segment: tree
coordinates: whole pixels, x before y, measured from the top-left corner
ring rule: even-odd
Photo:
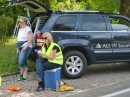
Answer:
[[[119,8],[120,0],[88,0],[88,4],[86,4],[86,8],[90,10],[97,10],[105,12],[114,13],[118,13],[119,12]],[[89,8],[88,6],[89,4]]]
[[[10,32],[10,29],[9,29],[11,25],[12,25],[14,21],[12,20],[14,19],[8,16],[2,15],[0,17],[1,24],[0,22],[0,42],[2,43],[6,42],[6,37],[9,30]]]
[[[120,14],[122,14],[126,16],[130,17],[130,0],[121,0],[120,7]]]
[[[49,0],[36,0],[39,2],[45,4],[49,9],[50,7],[50,5]]]
[[[114,13],[118,13],[119,11],[120,0],[36,0],[41,3],[42,3],[52,9],[53,11],[58,10],[96,10],[106,12]]]

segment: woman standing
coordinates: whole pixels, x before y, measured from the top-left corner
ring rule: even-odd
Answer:
[[[42,47],[42,48],[43,49],[38,51],[39,56],[43,57],[41,58],[36,60],[36,76],[34,77],[37,77],[41,79],[42,80],[38,82],[38,86],[36,90],[37,91],[45,90],[44,89],[44,71],[47,70],[54,69],[62,66],[63,62],[63,56],[60,46],[53,42],[52,35],[48,32],[47,32],[42,35],[43,39],[42,37],[44,43]]]
[[[19,59],[18,63],[20,68],[20,75],[18,79],[16,80],[20,81],[27,80],[27,74],[28,68],[27,63],[27,59],[32,50],[32,41],[33,35],[32,31],[30,27],[26,25],[27,19],[24,17],[20,17],[20,19],[18,19],[19,24],[21,28],[19,30],[18,35],[17,39],[18,37],[17,48],[17,52],[19,55]]]

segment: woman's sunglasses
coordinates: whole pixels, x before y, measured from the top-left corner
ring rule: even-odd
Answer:
[[[46,37],[41,38],[45,40],[48,38]]]

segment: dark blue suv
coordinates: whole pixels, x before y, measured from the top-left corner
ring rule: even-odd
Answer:
[[[87,66],[91,64],[103,63],[112,62],[130,62],[130,18],[126,17],[122,15],[116,14],[107,13],[95,11],[56,11],[54,12],[49,9],[45,6],[40,4],[37,2],[33,0],[10,0],[10,5],[14,5],[13,3],[22,5],[37,13],[37,15],[33,21],[32,19],[32,23],[31,26],[33,30],[36,44],[32,53],[35,61],[38,57],[37,53],[35,51],[41,48],[42,38],[42,33],[49,31],[53,35],[54,41],[60,45],[63,51],[64,57],[64,63],[62,69],[63,74],[68,78],[77,78],[82,76],[86,70]]]

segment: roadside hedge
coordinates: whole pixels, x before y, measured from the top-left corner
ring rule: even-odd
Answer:
[[[1,15],[0,18],[0,41],[1,43],[5,43],[7,41],[6,38],[7,33],[11,30],[10,29],[12,26],[14,22],[13,18],[9,17],[10,16]]]

